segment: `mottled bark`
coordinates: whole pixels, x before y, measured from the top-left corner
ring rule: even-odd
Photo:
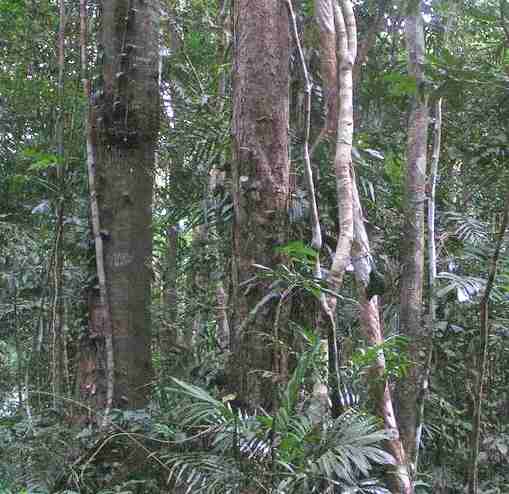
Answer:
[[[418,415],[418,403],[422,384],[423,370],[431,337],[422,319],[424,264],[424,214],[428,115],[427,97],[424,91],[424,33],[420,2],[413,4],[406,18],[405,27],[408,55],[408,73],[416,82],[416,94],[413,99],[408,124],[406,181],[405,189],[404,221],[401,258],[402,266],[400,304],[400,319],[401,333],[409,338],[409,357],[413,365],[409,368],[407,376],[402,379],[398,392],[398,407],[400,431],[412,475],[414,474],[414,464],[417,448],[416,439]]]
[[[230,375],[238,399],[252,406],[261,405],[269,409],[273,407],[275,381],[280,377],[271,375],[277,357],[274,353],[273,328],[280,292],[252,264],[275,268],[283,259],[274,249],[287,241],[287,211],[289,192],[288,126],[289,104],[289,22],[285,2],[239,0],[234,3],[234,97],[233,120],[234,150],[233,185],[234,215],[234,263],[233,272],[234,312],[232,342],[233,357]]]
[[[147,404],[151,377],[150,293],[152,236],[151,229],[152,171],[159,124],[159,88],[158,83],[159,39],[159,3],[140,0],[115,0],[101,3],[101,38],[100,53],[102,76],[102,85],[94,89],[93,112],[96,117],[92,123],[95,136],[96,188],[104,256],[105,280],[110,312],[112,349],[106,348],[109,372],[109,352],[114,354],[115,370],[112,406],[138,408]],[[107,332],[104,337],[107,344],[110,337]],[[114,378],[108,374],[108,381]]]

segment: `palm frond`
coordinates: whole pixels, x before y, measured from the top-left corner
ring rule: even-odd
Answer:
[[[436,294],[437,298],[442,298],[450,292],[456,289],[457,295],[457,300],[460,302],[473,302],[479,295],[487,283],[485,279],[469,276],[463,276],[447,272],[442,272],[437,275],[437,279],[442,280],[446,280],[448,284],[439,289]]]
[[[477,244],[486,242],[489,237],[487,224],[477,219],[460,212],[453,211],[449,211],[444,213],[445,222],[453,227],[455,235],[462,241]]]

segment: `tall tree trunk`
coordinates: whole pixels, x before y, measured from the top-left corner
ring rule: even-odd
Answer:
[[[63,246],[64,236],[64,125],[65,117],[64,102],[65,41],[66,17],[65,0],[60,0],[59,11],[58,56],[58,119],[55,131],[57,154],[59,158],[59,162],[57,166],[56,185],[58,192],[55,249],[55,262],[53,282],[53,293],[51,323],[51,356],[53,405],[55,409],[61,408],[61,403],[63,372],[63,326],[62,322],[63,318],[62,288],[63,280],[64,256]]]
[[[277,358],[274,354],[273,329],[280,291],[272,282],[260,276],[260,271],[253,264],[274,268],[283,260],[275,248],[287,241],[287,210],[289,194],[288,122],[289,110],[289,20],[285,3],[271,0],[237,0],[234,5],[234,94],[233,123],[234,145],[233,189],[234,211],[234,266],[233,270],[234,298],[234,330],[232,336],[233,362],[231,375],[233,387],[239,400],[251,406],[261,405],[268,409],[272,409],[274,381],[269,376],[273,369]]]
[[[152,247],[151,214],[153,180],[152,173],[159,126],[159,93],[158,78],[160,9],[158,3],[141,0],[112,0],[102,2],[100,58],[102,62],[102,86],[94,88],[93,111],[97,118],[92,123],[95,135],[96,189],[101,228],[100,235],[104,249],[104,273],[110,312],[112,349],[115,365],[114,376],[108,376],[108,380],[114,379],[112,406],[138,408],[146,405],[149,395],[149,384],[152,377],[150,315],[150,292]],[[105,334],[106,343],[110,335]]]
[[[423,368],[425,361],[421,356],[427,354],[430,336],[422,320],[423,285],[424,269],[424,214],[428,115],[427,98],[424,91],[424,59],[425,53],[423,23],[420,2],[410,3],[405,23],[405,27],[408,55],[408,73],[415,80],[417,92],[413,100],[408,123],[407,162],[405,192],[404,223],[401,260],[403,269],[401,279],[400,310],[401,333],[408,337],[410,358],[413,363],[406,377],[401,381],[398,397],[398,406],[400,431],[412,475],[415,474],[414,463],[418,446],[416,442],[418,406]]]
[[[352,4],[350,0],[342,0],[341,5],[333,4],[333,9],[337,40],[337,53],[339,70],[338,81],[339,106],[335,157],[334,161],[338,207],[337,217],[339,229],[338,240],[327,280],[329,288],[336,293],[340,290],[347,264],[350,262],[353,239],[353,197],[351,168],[352,164],[353,122],[353,69],[357,52],[357,39],[355,18]],[[333,407],[333,415],[339,414],[339,390],[340,386],[338,341],[336,315],[337,297],[323,295],[322,300],[323,311],[327,317],[329,348],[329,385]]]
[[[436,200],[436,188],[441,145],[442,117],[442,100],[440,97],[435,104],[435,120],[433,132],[433,144],[428,183],[429,181],[429,190],[427,214],[428,288],[428,311],[426,323],[430,337],[422,373],[417,405],[416,434],[416,446],[414,462],[416,472],[418,471],[419,445],[421,440],[424,416],[424,408],[426,396],[428,392],[433,350],[433,340],[434,328],[436,320],[436,297],[435,288],[437,272],[437,260],[435,234]]]
[[[502,222],[493,255],[490,261],[487,284],[480,303],[480,345],[478,350],[477,359],[478,365],[476,370],[475,395],[474,412],[473,410],[470,448],[470,462],[469,467],[468,494],[478,494],[479,490],[479,447],[481,427],[481,419],[484,383],[486,375],[486,369],[488,357],[489,333],[489,300],[495,281],[499,259],[509,221],[509,192],[506,197]]]

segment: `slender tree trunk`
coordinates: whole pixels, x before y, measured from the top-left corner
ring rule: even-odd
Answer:
[[[338,203],[338,210],[337,217],[339,229],[338,240],[332,263],[327,280],[329,288],[334,292],[338,293],[342,285],[346,266],[350,262],[353,239],[353,204],[351,168],[352,164],[353,118],[353,67],[355,62],[357,50],[357,39],[355,18],[353,10],[353,5],[350,0],[342,0],[341,5],[333,4],[334,20],[337,38],[337,53],[339,70],[338,79],[339,108],[338,115],[336,150],[334,162]],[[322,308],[325,315],[328,328],[329,354],[329,386],[333,408],[333,417],[339,413],[339,392],[340,386],[338,341],[336,315],[337,297],[325,295],[322,298]]]
[[[482,297],[480,305],[480,345],[477,356],[477,367],[475,387],[475,399],[471,433],[470,456],[468,490],[468,494],[478,494],[479,490],[479,447],[481,428],[481,418],[485,376],[488,357],[489,335],[489,300],[495,281],[499,259],[509,221],[509,192],[506,198],[502,222],[493,255],[490,261],[488,278],[485,290]]]
[[[436,302],[435,287],[437,271],[437,263],[435,233],[436,189],[441,143],[442,109],[442,100],[440,97],[435,105],[435,119],[433,135],[433,148],[431,158],[429,177],[429,188],[427,218],[428,266],[428,295],[429,299],[427,319],[426,323],[430,337],[428,345],[427,354],[423,369],[417,404],[416,433],[416,446],[414,462],[416,472],[418,471],[419,445],[421,441],[424,415],[424,409],[425,401],[429,386],[433,348],[433,342],[432,340],[436,318]]]
[[[164,279],[164,292],[165,320],[168,325],[163,331],[160,340],[160,348],[162,360],[165,361],[173,348],[174,344],[180,342],[179,338],[177,322],[178,311],[177,308],[177,248],[178,232],[176,226],[170,226],[167,230],[166,268]]]
[[[59,198],[57,209],[57,217],[55,247],[55,263],[53,275],[53,298],[51,307],[52,311],[51,318],[51,365],[53,405],[55,409],[59,409],[61,406],[63,371],[63,313],[62,292],[63,276],[64,258],[63,245],[64,221],[63,198]]]
[[[383,332],[381,323],[378,296],[368,297],[367,291],[372,265],[370,246],[356,182],[354,179],[353,185],[354,219],[354,240],[352,254],[354,269],[359,292],[361,330],[368,343],[374,347],[380,347],[384,342]],[[394,410],[390,387],[385,374],[385,358],[381,349],[370,373],[369,392],[375,404],[378,415],[384,420],[384,429],[391,432],[391,437],[386,443],[386,449],[394,457],[395,461],[389,472],[389,481],[392,492],[405,494],[413,492],[405,453],[401,440]]]
[[[224,109],[224,99],[226,95],[227,79],[227,72],[225,67],[226,63],[226,56],[228,49],[228,45],[230,37],[230,30],[229,21],[230,17],[229,12],[229,0],[219,0],[219,11],[216,20],[218,28],[216,59],[219,73],[218,77],[217,100],[216,107],[220,114]]]
[[[340,6],[329,0],[316,0],[315,5],[316,17],[320,30],[320,38],[322,81],[325,88],[327,119],[324,129],[318,137],[309,153],[305,146],[306,176],[312,204],[313,247],[321,246],[318,215],[315,204],[312,177],[308,171],[309,159],[323,134],[333,134],[336,138],[336,149],[334,162],[338,203],[338,216],[339,236],[331,268],[327,280],[329,288],[335,292],[339,292],[347,264],[349,263],[353,238],[353,206],[351,166],[352,162],[353,120],[353,70],[357,53],[357,40],[356,23],[352,3],[348,0],[342,0]],[[329,371],[328,378],[334,416],[339,412],[339,389],[340,385],[338,339],[336,320],[337,298],[323,294],[321,298],[322,316],[327,327]],[[319,260],[314,275],[321,276]]]
[[[12,312],[14,338],[16,357],[16,386],[18,394],[18,409],[21,410],[23,405],[23,376],[22,372],[23,368],[23,357],[21,339],[18,316],[18,300],[17,283],[16,279],[12,279],[12,284],[13,314]]]
[[[234,312],[232,341],[233,357],[230,375],[238,399],[251,406],[262,406],[270,410],[274,403],[274,386],[279,376],[270,377],[275,361],[273,335],[274,320],[281,289],[272,285],[253,264],[274,268],[283,260],[275,248],[287,241],[289,183],[288,130],[289,102],[289,22],[287,9],[284,3],[271,0],[239,0],[234,3],[234,93],[233,124],[234,146],[233,190],[234,212],[234,263],[233,272]]]
[[[398,397],[398,405],[400,432],[412,475],[416,475],[414,463],[418,446],[416,442],[418,415],[417,411],[424,364],[422,354],[427,354],[430,336],[422,320],[423,285],[424,271],[424,214],[428,115],[427,97],[424,92],[424,57],[425,53],[423,23],[420,1],[410,4],[405,26],[408,54],[408,73],[416,82],[417,93],[413,100],[408,123],[407,162],[405,193],[404,224],[401,260],[403,268],[401,277],[400,316],[401,333],[409,338],[409,357],[413,364],[408,371],[408,375],[401,381]]]
[[[218,344],[223,351],[229,348],[230,332],[227,309],[228,303],[227,295],[224,289],[222,280],[219,280],[216,286],[216,332]]]
[[[63,307],[62,294],[64,259],[63,243],[64,239],[64,124],[65,117],[64,108],[64,80],[65,58],[65,37],[66,19],[65,0],[60,0],[59,13],[58,54],[58,115],[56,129],[56,144],[59,161],[57,168],[57,188],[59,195],[57,199],[57,215],[55,249],[55,265],[53,281],[53,293],[51,327],[51,335],[52,339],[51,346],[52,383],[53,405],[56,410],[62,406],[61,400],[63,375]]]

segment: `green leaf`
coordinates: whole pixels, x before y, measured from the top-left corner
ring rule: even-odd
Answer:
[[[282,253],[287,255],[291,258],[297,260],[314,260],[318,257],[318,253],[312,248],[308,246],[302,241],[296,240],[297,241],[292,241],[283,246],[276,247],[276,252]]]

